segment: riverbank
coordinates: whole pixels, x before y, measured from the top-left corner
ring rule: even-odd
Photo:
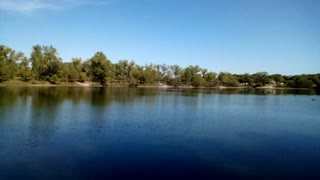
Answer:
[[[63,86],[82,86],[75,83],[69,83],[69,82],[58,84],[52,84],[46,81],[39,81],[27,82],[14,80],[10,80],[10,81],[1,82],[0,85],[0,87],[7,87],[5,86],[14,87],[20,87],[18,86],[24,87],[31,86],[29,87],[37,86],[46,87]]]
[[[15,80],[9,80],[11,81],[0,82],[0,87],[103,87],[101,84],[92,82],[62,82],[58,84],[52,84],[46,81],[37,81],[27,82]],[[166,85],[160,84],[162,85],[142,85],[132,86],[135,88],[162,88],[189,89],[314,89],[312,88],[303,88],[281,87],[271,86],[253,87],[248,86],[230,87],[225,86],[205,87],[197,87],[184,85],[180,86],[176,86]],[[109,83],[105,86],[108,87],[129,87],[131,86],[127,83]]]

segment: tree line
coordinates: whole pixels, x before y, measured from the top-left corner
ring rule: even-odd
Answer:
[[[134,61],[120,60],[116,63],[112,63],[103,52],[96,52],[90,59],[84,60],[80,58],[72,58],[71,62],[63,62],[59,56],[56,49],[52,46],[46,46],[34,45],[29,58],[23,53],[0,44],[0,82],[11,80],[19,80],[29,82],[47,81],[53,84],[57,84],[65,82],[84,82],[88,81],[95,82],[105,85],[112,83],[119,84],[126,84],[130,86],[147,85],[161,85],[182,86],[205,87],[212,87],[221,86],[234,87],[243,86],[256,87],[270,85],[282,87],[305,88],[320,88],[320,74],[308,74],[289,76],[278,74],[274,74],[270,75],[266,72],[259,72],[251,74],[247,73],[243,74],[232,74],[228,72],[221,72],[218,74],[210,71],[197,65],[193,65],[183,68],[178,65],[155,64],[137,65]]]

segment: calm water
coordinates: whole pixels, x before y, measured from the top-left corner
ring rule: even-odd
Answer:
[[[230,90],[226,91],[208,90],[187,90],[108,88],[30,88],[1,88],[0,89],[0,179],[108,179],[215,179],[320,179],[320,98],[315,91],[308,90],[303,91],[291,90]]]

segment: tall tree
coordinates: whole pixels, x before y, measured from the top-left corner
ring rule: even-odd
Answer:
[[[19,64],[18,76],[20,77],[22,81],[30,81],[32,78],[32,72],[30,67],[30,63],[27,57],[24,57],[20,63]]]
[[[32,70],[36,79],[41,79],[42,74],[44,74],[47,68],[47,66],[44,61],[42,50],[42,47],[39,45],[35,45],[34,47],[33,45],[33,50],[31,54],[30,60],[32,64]]]
[[[93,80],[93,81],[98,82],[103,85],[107,85],[106,84],[109,78],[109,82],[110,81],[113,75],[113,66],[112,64],[102,52],[97,52],[90,60],[91,64],[90,68]]]
[[[120,60],[119,62],[115,64],[115,76],[116,80],[123,82],[127,82],[129,77],[129,64],[128,60]]]
[[[254,80],[254,82],[256,85],[257,86],[262,86],[266,85],[269,81],[270,80],[268,76],[268,73],[266,72],[258,72],[252,75],[252,76]]]
[[[8,80],[6,69],[7,65],[8,55],[10,53],[11,49],[3,45],[1,45],[0,48],[0,82]]]
[[[17,52],[5,46],[1,45],[0,46],[0,81],[4,81],[7,80],[12,79],[18,75],[18,63],[20,63],[24,58],[25,57],[23,53],[21,52]]]
[[[37,46],[33,46],[33,50],[31,54],[30,60],[32,64],[32,70],[34,74],[34,77],[39,80],[49,80],[54,77],[54,79],[57,79],[57,77],[61,76],[61,72],[62,60],[58,56],[57,50],[52,46],[45,46],[35,45]]]
[[[77,81],[82,82],[87,80],[87,76],[84,69],[83,65],[82,60],[81,58],[72,58],[72,59],[71,63],[64,63],[68,66],[69,72],[69,81],[73,82]]]
[[[184,69],[184,72],[182,77],[182,81],[187,84],[190,85],[191,85],[194,80],[196,74],[200,73],[201,72],[201,68],[198,65],[194,66],[190,65],[190,66]]]

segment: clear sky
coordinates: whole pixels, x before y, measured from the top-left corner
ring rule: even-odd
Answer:
[[[0,0],[0,43],[16,50],[24,52],[29,56],[33,45],[54,45],[63,61],[70,61],[72,57],[80,57],[85,60],[93,56],[95,52],[102,51],[114,63],[121,59],[134,60],[137,64],[142,65],[149,63],[173,65],[177,64],[183,67],[190,65],[198,65],[211,71],[219,72],[224,71],[234,73],[252,73],[266,70],[269,74],[278,73],[289,75],[307,73],[320,73],[320,0],[96,0]]]

